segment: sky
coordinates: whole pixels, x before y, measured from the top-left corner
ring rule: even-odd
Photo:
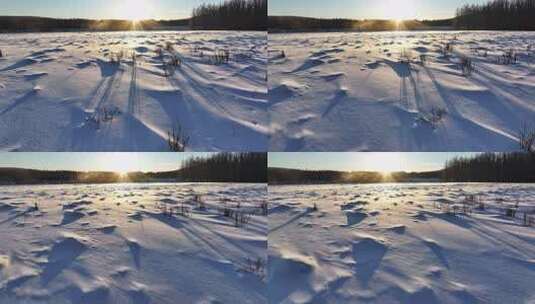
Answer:
[[[329,153],[325,152],[313,153],[284,153],[269,153],[268,162],[269,167],[274,167],[311,170],[359,171],[394,172],[404,171],[407,172],[418,172],[438,170],[443,168],[446,161],[456,156],[470,156],[477,153],[398,153],[394,152],[390,153],[376,153],[372,152],[360,153]]]
[[[4,152],[0,154],[0,167],[10,167],[45,170],[61,170],[84,171],[113,171],[123,173],[137,171],[150,172],[167,171],[174,170],[179,168],[183,160],[193,156],[203,156],[210,155],[210,153],[107,153],[28,153],[20,152],[14,153]]]
[[[488,0],[331,0],[327,1],[321,0],[269,0],[269,4],[268,8],[270,16],[283,15],[328,18],[372,19],[442,19],[454,17],[456,9],[465,4],[475,4],[486,3]]]
[[[0,15],[25,16],[36,16],[60,18],[77,18],[100,19],[175,19],[186,18],[191,15],[192,9],[204,3],[220,3],[220,0],[0,0]]]

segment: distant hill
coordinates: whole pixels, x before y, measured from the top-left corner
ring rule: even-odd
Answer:
[[[148,20],[140,21],[135,27],[131,21],[125,20],[102,20],[80,19],[61,19],[27,16],[0,16],[0,32],[46,32],[69,31],[123,31],[136,29],[151,30],[165,29],[171,27],[180,27],[189,28],[190,23],[190,19],[168,20]]]
[[[435,20],[409,20],[398,23],[392,20],[364,20],[342,19],[328,19],[292,16],[269,16],[268,19],[269,32],[288,31],[373,31],[408,30],[453,29],[453,19]]]
[[[417,172],[413,173],[401,172],[396,172],[386,176],[378,172],[361,171],[355,172],[331,171],[314,171],[280,168],[268,168],[268,182],[271,184],[318,184],[341,183],[371,183],[394,182],[437,182],[441,181],[442,171]]]

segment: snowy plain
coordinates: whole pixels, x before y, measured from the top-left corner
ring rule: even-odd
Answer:
[[[533,284],[535,277],[535,226],[525,226],[520,218],[513,219],[499,211],[518,203],[518,210],[535,212],[535,185],[521,184],[372,184],[358,185],[269,186],[269,258],[268,287],[269,303],[535,303]],[[474,209],[470,215],[448,214],[444,208],[458,203],[473,195],[486,206],[484,210]]]
[[[0,34],[0,49],[4,55],[0,60],[0,151],[170,151],[167,144],[168,132],[180,129],[185,137],[189,137],[187,151],[267,151],[268,140],[267,88],[266,84],[267,62],[267,34],[260,32],[227,32],[223,31],[189,32],[117,32]],[[166,77],[166,66],[174,55],[182,64]],[[228,51],[229,63],[223,63],[213,59],[217,54]],[[122,51],[123,57],[119,65],[110,61]],[[96,125],[94,117],[104,117]]]
[[[441,31],[423,32],[399,31],[395,32],[339,33],[297,33],[269,35],[269,55],[268,81],[272,136],[269,151],[507,151],[518,150],[518,132],[523,124],[533,124],[535,113],[535,32],[465,32]],[[461,65],[462,58],[472,59],[472,74],[464,76]],[[504,64],[504,56],[511,51],[516,57],[516,63]],[[443,53],[448,44],[452,47]]]
[[[244,226],[236,227],[232,221],[217,210],[225,205],[234,210],[239,203],[242,210],[257,210],[260,204],[267,201],[267,186],[263,184],[135,184],[4,186],[0,187],[0,303],[196,303],[266,303],[264,269],[250,265],[267,259],[267,216],[254,215]],[[189,206],[191,211],[188,217],[162,215],[162,205],[169,207]],[[206,208],[200,208],[194,199],[197,194],[201,196]],[[33,210],[36,202],[40,210]]]

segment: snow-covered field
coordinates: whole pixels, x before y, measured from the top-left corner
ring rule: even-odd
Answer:
[[[535,303],[535,220],[532,227],[523,226],[521,212],[535,210],[535,185],[511,184],[376,184],[369,185],[269,186],[269,256],[268,291],[270,303]],[[473,209],[471,215],[453,215],[446,212],[447,206],[451,207],[475,194],[475,201],[483,203],[486,210]],[[503,209],[518,203],[517,219],[504,216]],[[312,210],[315,203],[318,210]]]
[[[233,221],[216,210],[225,206],[234,210],[239,203],[242,211],[257,212],[260,204],[267,201],[267,186],[263,184],[110,184],[106,185],[56,185],[0,187],[0,303],[236,303],[266,303],[264,274],[267,248],[267,216],[254,215],[248,223],[236,228]],[[180,208],[184,205],[191,208],[188,216],[162,214],[163,206]],[[200,195],[205,204],[205,211],[195,201],[195,195]],[[35,202],[40,210],[33,210]]]
[[[267,82],[267,34],[258,32],[140,32],[0,34],[0,49],[4,55],[0,60],[0,150],[15,151],[168,151],[168,132],[180,127],[185,137],[190,138],[186,151],[266,151],[268,143]],[[169,77],[165,76],[164,62],[170,63],[173,53],[183,62]],[[226,63],[217,62],[213,55],[229,52],[230,61]],[[125,53],[120,64],[111,63],[110,58],[121,51]],[[165,49],[161,55],[156,52],[159,48]],[[168,42],[173,49],[167,48]]]
[[[270,145],[272,151],[502,151],[518,150],[517,136],[522,123],[533,123],[535,116],[535,32],[374,32],[370,33],[345,33],[277,34],[269,35],[269,96],[272,134]],[[464,76],[460,65],[461,57],[472,58],[474,71],[468,76]],[[511,48],[519,61],[515,64],[498,63]],[[442,50],[449,42],[454,48],[445,56]],[[421,55],[425,56],[423,65]]]

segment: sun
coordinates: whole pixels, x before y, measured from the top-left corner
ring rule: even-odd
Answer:
[[[126,177],[128,173],[136,170],[138,162],[136,157],[130,154],[118,153],[104,153],[101,158],[100,162],[105,166],[106,170],[112,171],[118,173],[122,177]]]
[[[403,171],[403,160],[402,156],[398,153],[367,153],[358,155],[363,159],[359,160],[370,170],[379,172],[385,176],[391,175],[391,173],[396,172]]]
[[[413,0],[384,0],[380,2],[378,10],[383,17],[383,18],[393,20],[398,24],[405,20],[414,19],[416,14],[416,8]]]
[[[151,19],[153,13],[153,9],[148,0],[121,0],[119,4],[116,9],[116,14],[117,18],[122,19],[130,20],[135,24],[142,20]]]

